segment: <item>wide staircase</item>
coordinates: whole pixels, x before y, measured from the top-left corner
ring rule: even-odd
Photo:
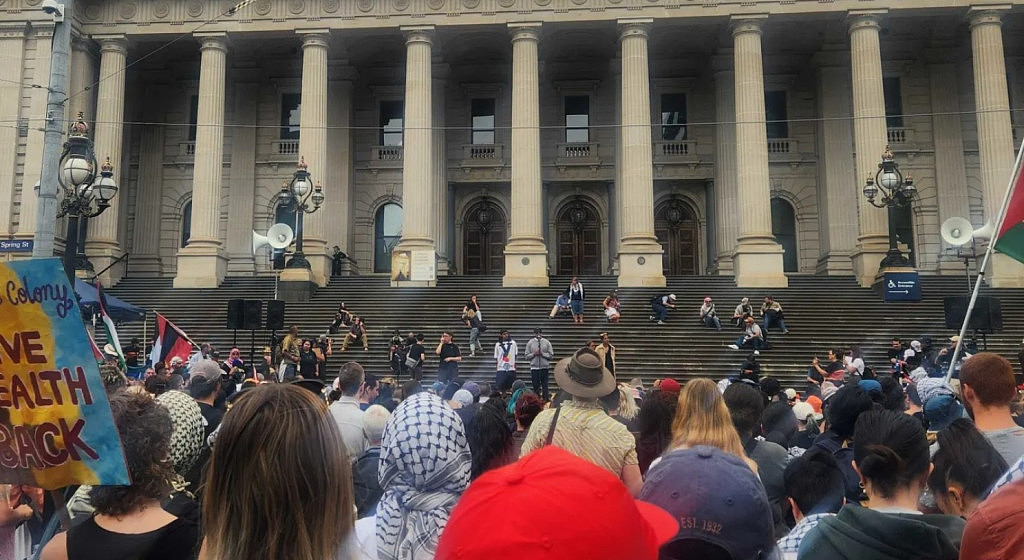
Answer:
[[[393,330],[423,332],[431,356],[443,330],[452,330],[464,354],[459,375],[466,380],[493,380],[494,374],[493,346],[500,331],[507,328],[523,348],[535,327],[541,327],[561,358],[607,331],[617,350],[617,375],[621,381],[640,376],[648,385],[655,378],[673,377],[681,381],[696,377],[720,378],[735,374],[748,353],[727,348],[740,333],[728,323],[734,307],[746,295],[757,310],[763,296],[771,294],[783,305],[790,334],[769,333],[773,348],[761,353],[762,374],[782,379],[783,385],[800,388],[812,356],[825,361],[828,349],[859,345],[865,350],[867,364],[882,372],[887,368],[886,350],[893,335],[908,341],[929,335],[941,346],[954,332],[944,327],[943,297],[967,292],[963,277],[922,277],[921,303],[884,303],[876,292],[858,286],[852,278],[791,276],[789,288],[772,290],[736,288],[731,277],[670,277],[667,288],[620,288],[623,313],[618,325],[605,322],[600,301],[616,284],[615,276],[583,278],[587,295],[585,325],[574,325],[570,318],[547,319],[557,294],[569,284],[569,277],[552,277],[549,288],[502,288],[500,277],[441,277],[436,288],[391,288],[386,277],[337,277],[308,302],[287,304],[286,323],[298,325],[302,335],[324,334],[340,301],[367,322],[370,344],[367,352],[358,343],[340,354],[343,333],[335,336],[334,354],[328,361],[332,373],[343,361],[356,360],[375,375],[389,375],[388,346]],[[276,281],[271,277],[234,277],[215,289],[173,290],[169,278],[127,278],[109,291],[118,297],[166,316],[198,343],[207,341],[224,350],[236,343],[248,357],[252,338],[250,331],[233,332],[225,328],[228,299],[273,299]],[[987,338],[988,349],[1002,354],[1014,363],[1024,329],[1024,289],[984,289],[983,293],[1001,299],[1005,329]],[[486,351],[468,357],[468,330],[458,318],[470,294],[477,294],[488,331],[480,337]],[[675,292],[678,308],[662,326],[649,322],[651,296]],[[697,312],[705,296],[713,297],[724,324],[721,333],[700,325]],[[152,313],[147,324],[124,324],[118,329],[123,343],[133,337],[151,341],[155,325]],[[259,329],[254,336],[257,352],[268,343],[271,332]],[[424,367],[424,380],[433,380],[436,360]],[[529,380],[528,364],[519,366],[520,378]]]

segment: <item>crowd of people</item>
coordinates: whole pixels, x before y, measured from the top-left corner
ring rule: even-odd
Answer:
[[[43,558],[386,560],[518,558],[613,559],[999,559],[1024,557],[1024,418],[1013,366],[1001,356],[982,352],[968,357],[950,383],[941,377],[948,353],[927,341],[894,342],[888,371],[870,370],[856,348],[829,351],[827,362],[811,360],[805,387],[784,387],[775,379],[763,376],[753,351],[736,375],[725,379],[658,380],[651,386],[615,378],[615,348],[607,334],[561,359],[539,328],[522,347],[504,331],[494,347],[495,383],[461,382],[457,370],[461,354],[446,332],[435,347],[437,381],[424,380],[422,366],[428,351],[423,334],[393,335],[392,361],[411,373],[404,382],[368,375],[356,360],[333,367],[333,383],[323,383],[324,368],[309,376],[299,361],[292,376],[268,351],[260,368],[248,367],[234,348],[223,361],[211,347],[192,359],[159,364],[144,381],[129,380],[114,362],[100,365],[132,484],[67,489],[70,527],[50,538],[24,527],[45,522],[56,506],[35,488],[0,485],[0,558],[22,559],[35,543]],[[470,327],[482,314],[474,297],[462,314]],[[514,377],[517,361],[531,369],[531,385]],[[287,348],[313,346],[291,331]],[[549,376],[559,390],[550,394]]]

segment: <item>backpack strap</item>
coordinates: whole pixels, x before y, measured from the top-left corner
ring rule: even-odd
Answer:
[[[557,407],[557,408],[549,428],[549,430],[545,440],[544,446],[548,446],[552,444],[557,422],[560,414],[561,406]]]

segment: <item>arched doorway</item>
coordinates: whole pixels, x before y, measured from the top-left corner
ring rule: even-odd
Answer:
[[[392,263],[391,252],[398,243],[402,235],[403,209],[398,203],[389,202],[381,206],[375,214],[374,227],[374,273],[390,273]]]
[[[664,248],[663,271],[664,275],[699,275],[699,225],[695,212],[689,204],[677,198],[672,198],[659,205],[655,212],[655,234]]]
[[[184,206],[182,211],[181,226],[181,235],[179,248],[183,248],[187,246],[190,240],[191,234],[191,219],[192,203],[190,199]],[[81,222],[87,223],[86,219]]]
[[[771,201],[772,232],[777,241],[782,247],[784,251],[783,260],[784,272],[798,272],[799,265],[795,211],[791,203],[781,198],[775,196]]]
[[[595,207],[584,199],[578,197],[562,208],[558,215],[556,224],[558,249],[557,266],[557,275],[599,275],[601,271],[601,250],[600,246],[601,230],[599,215]]]
[[[504,275],[504,250],[506,242],[506,218],[500,208],[486,197],[474,204],[466,211],[463,222],[463,270],[465,275]]]

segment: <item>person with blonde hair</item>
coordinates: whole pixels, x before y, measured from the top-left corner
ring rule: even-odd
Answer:
[[[686,383],[679,395],[675,416],[672,426],[672,441],[668,451],[691,448],[698,445],[712,446],[740,458],[756,473],[757,466],[745,453],[725,402],[715,382],[706,378],[697,378]]]
[[[353,533],[355,512],[350,461],[339,431],[324,402],[311,392],[299,386],[287,384],[265,384],[246,391],[225,416],[214,444],[203,503],[203,518],[206,534],[200,557],[204,560],[322,560],[328,558],[355,558],[355,551],[349,551],[349,538]]]

